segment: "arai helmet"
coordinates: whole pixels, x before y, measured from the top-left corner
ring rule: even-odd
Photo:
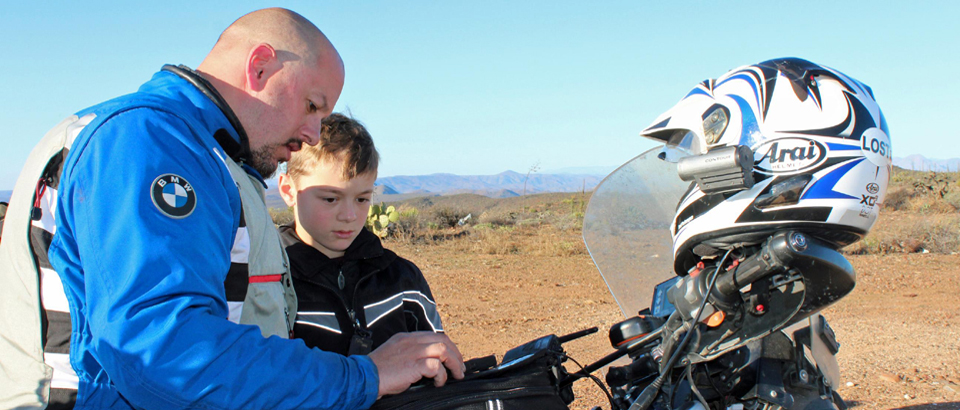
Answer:
[[[667,143],[661,158],[667,159],[735,151],[736,147],[749,165],[749,152],[739,146],[752,149],[752,186],[746,185],[739,190],[715,193],[694,183],[679,203],[672,226],[676,271],[682,275],[705,256],[714,255],[721,249],[758,243],[774,232],[785,229],[798,229],[840,248],[863,238],[875,223],[885,194],[892,166],[892,151],[886,122],[869,87],[836,70],[797,58],[781,58],[735,69],[717,79],[701,82],[672,108],[657,118],[640,135]]]

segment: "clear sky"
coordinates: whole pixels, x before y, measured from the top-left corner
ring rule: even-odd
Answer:
[[[929,158],[960,157],[957,127],[960,60],[960,32],[954,20],[960,13],[960,1],[844,1],[771,2],[767,1],[431,1],[311,1],[270,3],[292,9],[316,23],[339,49],[346,66],[346,83],[336,111],[348,111],[368,126],[382,155],[380,176],[440,173],[494,174],[507,170],[525,172],[537,164],[542,172],[571,167],[617,166],[651,146],[637,134],[702,79],[715,78],[732,68],[778,57],[800,57],[841,70],[872,87],[889,124],[896,157],[919,153]],[[0,105],[0,190],[10,190],[31,147],[62,118],[90,105],[134,90],[166,62],[196,67],[224,28],[242,14],[269,4],[252,1],[8,1],[0,9],[4,90]]]

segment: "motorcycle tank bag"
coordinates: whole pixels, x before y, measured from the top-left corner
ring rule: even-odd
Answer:
[[[569,385],[561,387],[561,382],[567,373],[561,364],[565,357],[556,336],[551,335],[533,341],[507,352],[499,366],[476,369],[477,363],[494,360],[490,357],[467,361],[467,372],[463,380],[456,380],[450,377],[444,386],[437,388],[427,379],[402,393],[381,398],[372,406],[370,410],[454,410],[474,410],[568,409],[568,404],[573,401],[573,392]]]

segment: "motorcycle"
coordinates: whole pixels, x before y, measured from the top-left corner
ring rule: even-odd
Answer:
[[[835,390],[840,380],[836,355],[840,346],[832,329],[819,311],[848,294],[855,286],[855,273],[850,263],[831,246],[802,232],[790,230],[775,232],[759,243],[743,243],[725,250],[722,256],[703,259],[685,275],[675,275],[670,229],[679,202],[692,185],[678,177],[677,165],[663,160],[661,149],[653,149],[626,163],[604,179],[593,193],[584,217],[583,237],[589,252],[614,297],[627,319],[611,327],[608,337],[616,351],[581,370],[564,377],[561,388],[625,356],[630,362],[609,367],[606,376],[611,409],[845,409],[844,402]]]
[[[832,247],[804,233],[790,229],[771,233],[765,240],[740,243],[727,249],[721,257],[704,258],[684,275],[675,274],[671,228],[679,201],[690,192],[691,184],[680,178],[677,164],[665,161],[658,147],[636,157],[606,177],[594,191],[584,215],[583,237],[591,257],[626,318],[608,331],[614,352],[572,373],[562,365],[569,359],[561,344],[598,331],[597,327],[562,336],[548,335],[509,350],[498,365],[493,355],[468,361],[466,379],[451,381],[442,389],[425,382],[398,396],[380,401],[374,409],[486,409],[565,408],[575,399],[571,385],[580,379],[591,378],[605,391],[611,410],[676,409],[691,410],[846,409],[843,399],[834,391],[840,381],[836,355],[840,346],[831,327],[818,312],[848,294],[855,286],[855,274],[850,263]],[[592,374],[608,366],[604,383]]]

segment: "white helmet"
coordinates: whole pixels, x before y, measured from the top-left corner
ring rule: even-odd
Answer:
[[[676,159],[678,153],[683,156],[700,156],[721,149],[751,149],[753,154],[752,176],[755,183],[722,193],[704,193],[701,184],[694,183],[679,203],[671,229],[674,243],[675,269],[683,275],[704,256],[715,255],[719,249],[758,243],[774,232],[785,229],[801,230],[839,248],[862,239],[874,224],[887,187],[892,165],[892,153],[887,125],[869,87],[838,71],[797,58],[781,58],[735,69],[717,79],[701,82],[675,106],[657,118],[640,135],[667,143],[661,158]],[[750,173],[748,164],[745,168],[748,178]]]

